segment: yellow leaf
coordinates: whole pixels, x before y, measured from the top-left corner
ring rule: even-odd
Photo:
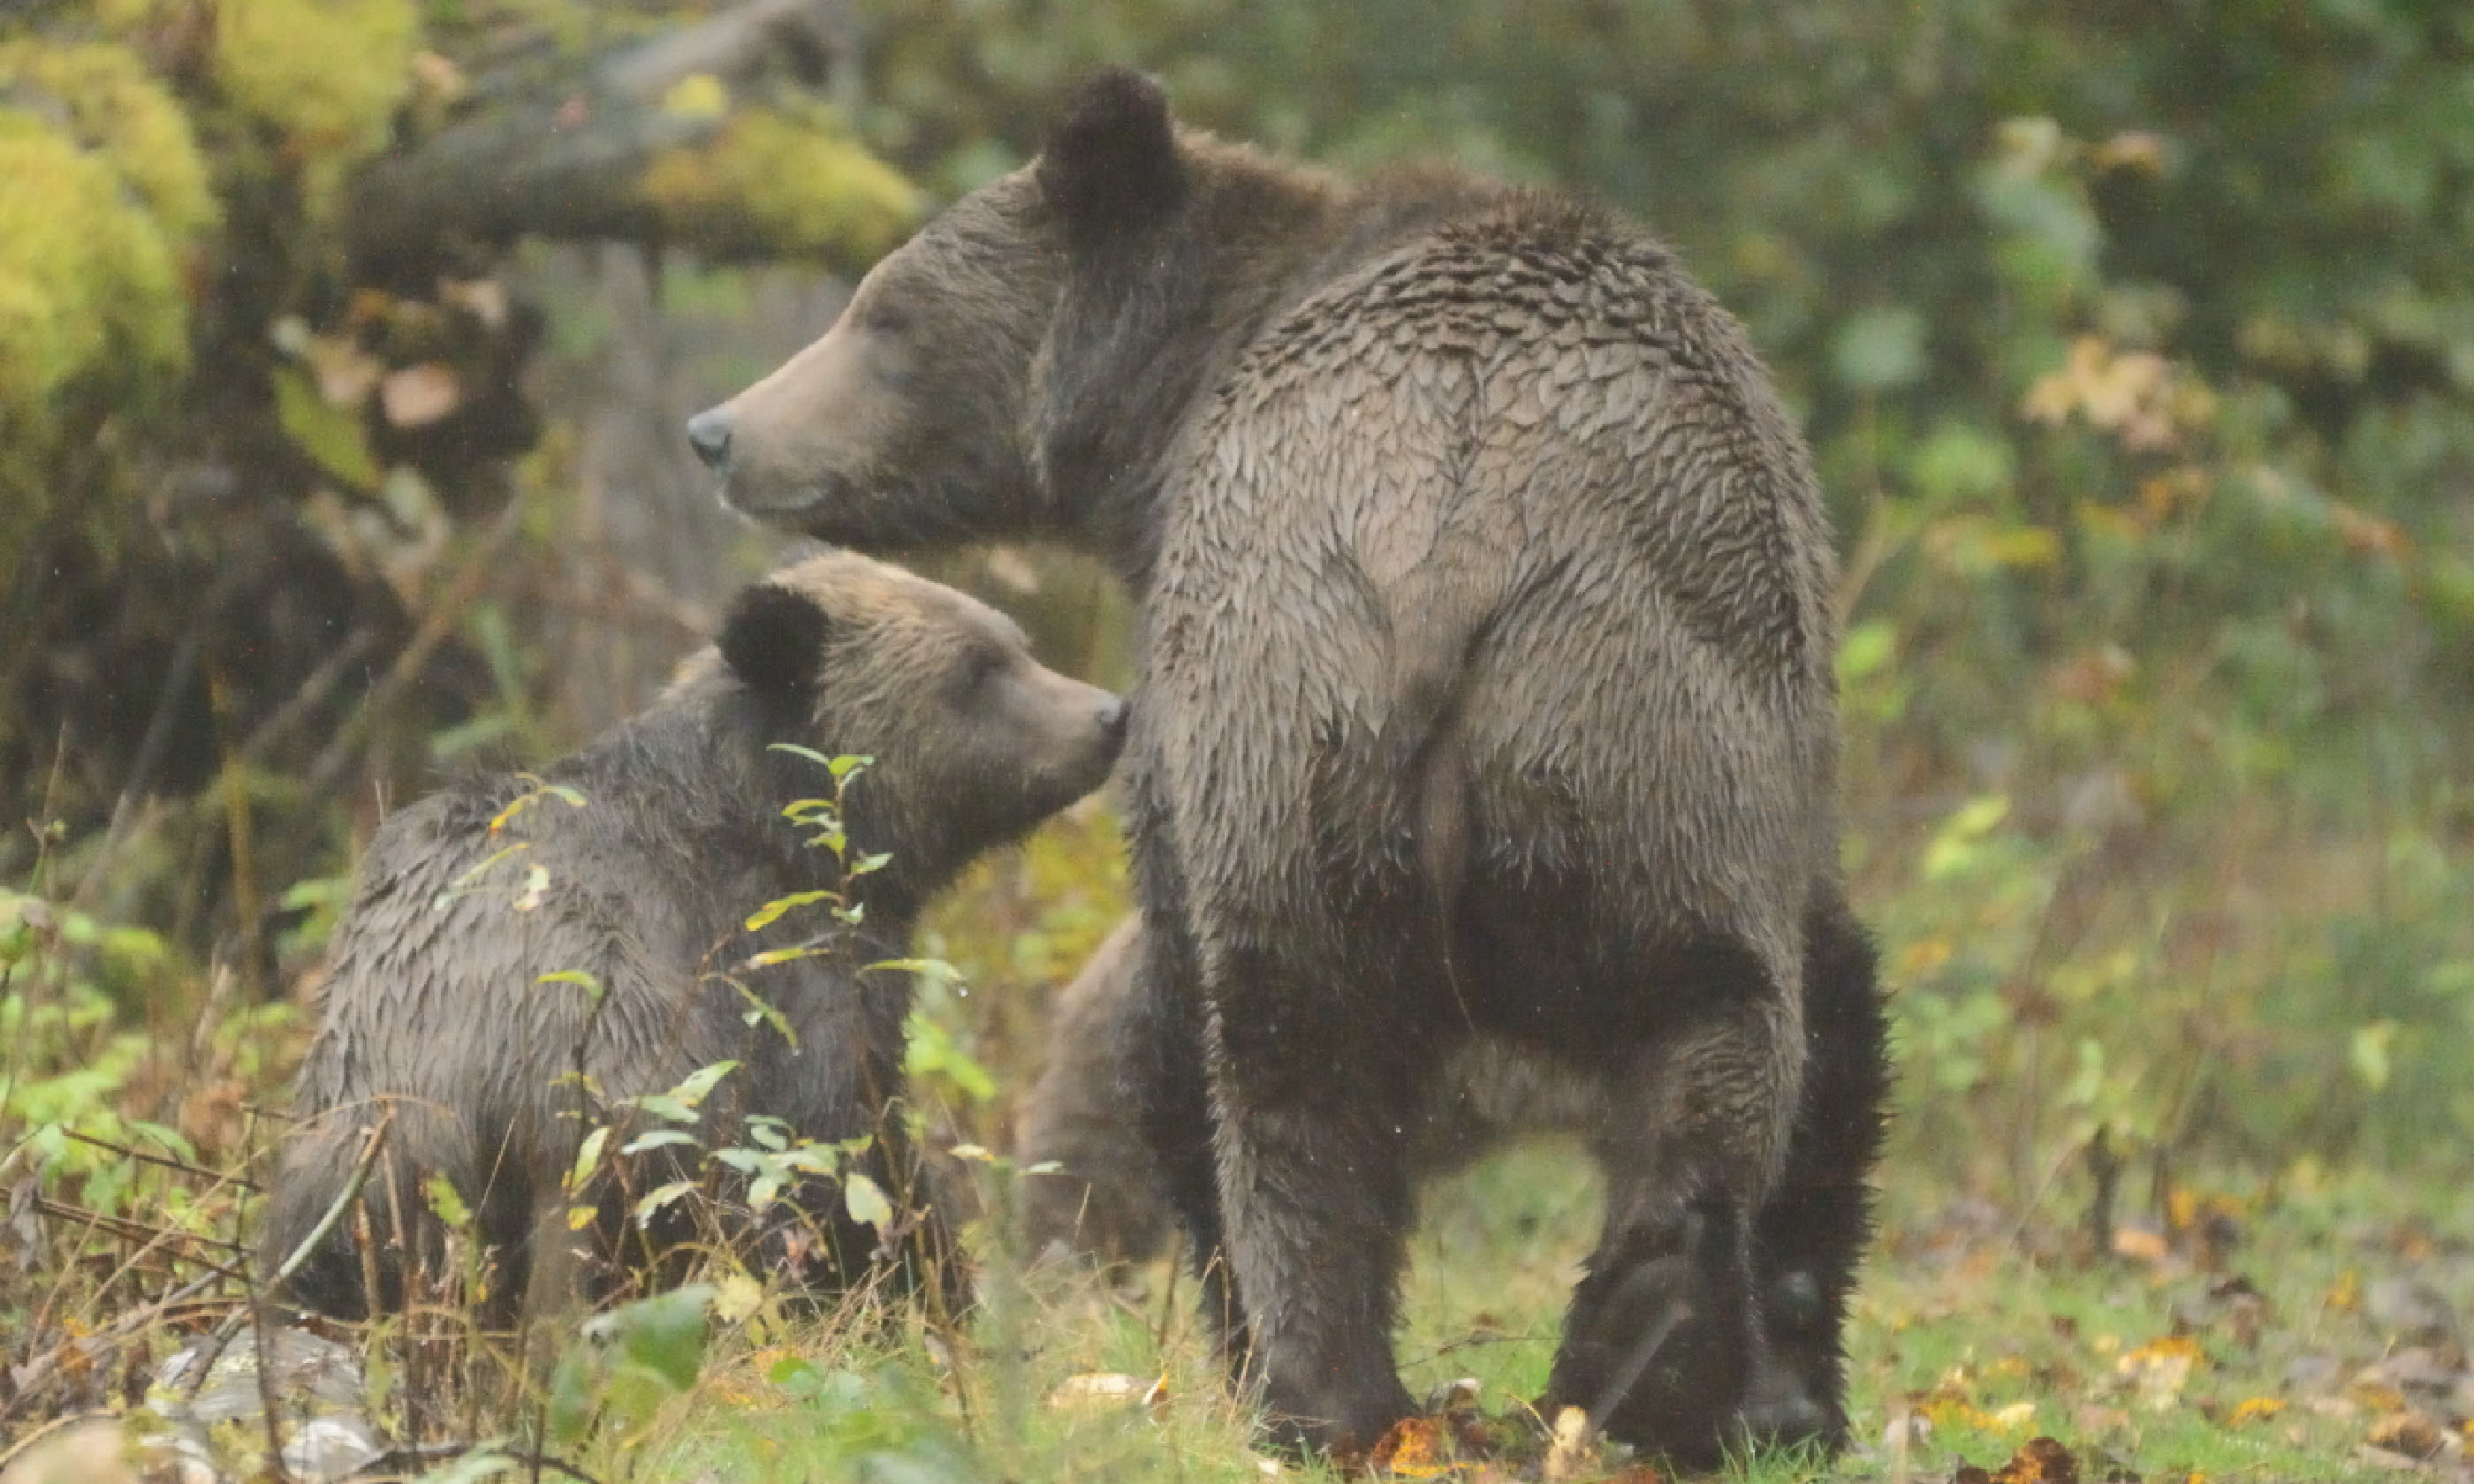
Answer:
[[[2166,151],[2163,136],[2148,131],[2128,131],[2118,133],[2097,145],[2092,153],[2092,161],[2099,170],[2122,169],[2151,176],[2162,175],[2166,162]]]
[[[1924,978],[1947,964],[1953,955],[1953,945],[1945,938],[1934,937],[1916,941],[1901,949],[1896,966],[1899,981]]]
[[[662,111],[674,117],[692,119],[717,118],[729,109],[728,88],[716,75],[708,72],[697,72],[682,78],[664,92],[659,105]]]
[[[2113,1250],[2116,1255],[2150,1262],[2162,1261],[2169,1254],[2168,1244],[2163,1234],[2135,1228],[2123,1227],[2116,1230],[2113,1238]]]
[[[1994,564],[2012,567],[2048,565],[2057,561],[2061,551],[2059,538],[2053,530],[2038,526],[2021,526],[1993,532],[1984,542],[1986,556]]]
[[[2227,1426],[2239,1426],[2251,1422],[2272,1419],[2285,1410],[2287,1404],[2282,1399],[2256,1397],[2245,1399],[2238,1403],[2229,1417]]]
[[[2195,1369],[2205,1361],[2205,1352],[2196,1341],[2188,1336],[2168,1336],[2144,1344],[2122,1356],[2115,1365],[2118,1373],[2136,1381],[2143,1397],[2152,1410],[2164,1410],[2175,1403]]]

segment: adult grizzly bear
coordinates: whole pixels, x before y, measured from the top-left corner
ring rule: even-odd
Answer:
[[[563,1184],[586,1133],[570,1073],[583,1069],[601,1103],[668,1090],[700,1067],[736,1059],[693,1131],[708,1148],[762,1113],[789,1137],[830,1144],[874,1136],[859,1166],[888,1192],[910,1189],[914,1172],[898,1119],[881,1116],[900,1092],[909,974],[861,966],[902,956],[920,905],[982,850],[1013,838],[1104,781],[1124,739],[1125,703],[1035,664],[1012,622],[960,593],[856,555],[833,552],[789,566],[740,593],[714,648],[691,659],[652,708],[535,778],[493,777],[457,784],[390,816],[372,843],[333,947],[321,1024],[299,1079],[300,1134],[281,1153],[265,1244],[270,1266],[300,1247],[344,1188],[370,1125],[393,1117],[368,1208],[380,1245],[365,1257],[338,1228],[288,1285],[294,1301],[345,1317],[404,1303],[407,1264],[438,1262],[443,1233],[428,1212],[424,1183],[443,1174],[474,1212],[478,1240],[497,1254],[490,1318],[504,1326],[527,1296],[551,1310],[683,1236],[667,1226],[633,1239],[626,1197],[694,1172],[675,1145],[644,1156],[599,1191],[600,1220],[581,1238],[569,1233]],[[842,817],[849,859],[889,851],[889,861],[846,882],[861,919],[851,934],[816,901],[750,932],[749,914],[783,898],[844,886],[842,867],[785,807],[834,789],[823,768],[779,745],[879,759],[849,782]],[[779,1257],[808,1252],[816,1280],[848,1281],[876,1242],[825,1181],[810,1181],[767,1230]],[[932,1209],[909,1254],[950,1281],[950,1248]],[[831,950],[764,964],[754,956],[807,944]],[[600,1002],[577,983],[542,976],[589,973]],[[364,1293],[365,1259],[381,1291]]]
[[[1315,1445],[1367,1444],[1412,1408],[1388,1351],[1413,1185],[1407,1130],[1452,1059],[1480,1042],[1586,1094],[1609,1187],[1605,1231],[1569,1312],[1548,1400],[1582,1405],[1616,1435],[1701,1462],[1735,1436],[1834,1436],[1841,1427],[1836,1326],[1864,1233],[1885,1069],[1869,950],[1837,883],[1831,540],[1806,454],[1736,325],[1639,230],[1564,199],[1433,171],[1355,184],[1175,128],[1153,84],[1116,69],[1086,84],[1033,165],[974,192],[875,268],[818,343],[688,429],[738,509],[832,539],[879,548],[997,535],[1056,537],[1103,552],[1142,600],[1129,795],[1145,951],[1132,1055],[1147,1133],[1195,1250],[1234,1284],[1208,1297],[1283,1434]]]

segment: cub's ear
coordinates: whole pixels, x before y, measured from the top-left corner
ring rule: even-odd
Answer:
[[[833,619],[812,597],[772,582],[759,582],[743,589],[734,602],[716,641],[725,661],[750,689],[765,695],[788,695],[810,685],[817,679],[822,653],[834,627]]]
[[[1035,175],[1044,196],[1062,216],[1077,246],[1102,241],[1159,220],[1180,204],[1187,185],[1165,94],[1156,82],[1128,68],[1111,65],[1082,83],[1046,142]]]

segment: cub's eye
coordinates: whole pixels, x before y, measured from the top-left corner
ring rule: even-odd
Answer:
[[[910,311],[897,303],[880,302],[869,306],[862,318],[862,325],[869,333],[888,337],[899,337],[905,335],[912,328],[914,318]]]

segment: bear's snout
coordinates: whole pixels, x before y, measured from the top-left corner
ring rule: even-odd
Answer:
[[[701,462],[716,472],[727,472],[732,437],[732,420],[725,407],[714,407],[692,417],[686,423],[687,439]]]

